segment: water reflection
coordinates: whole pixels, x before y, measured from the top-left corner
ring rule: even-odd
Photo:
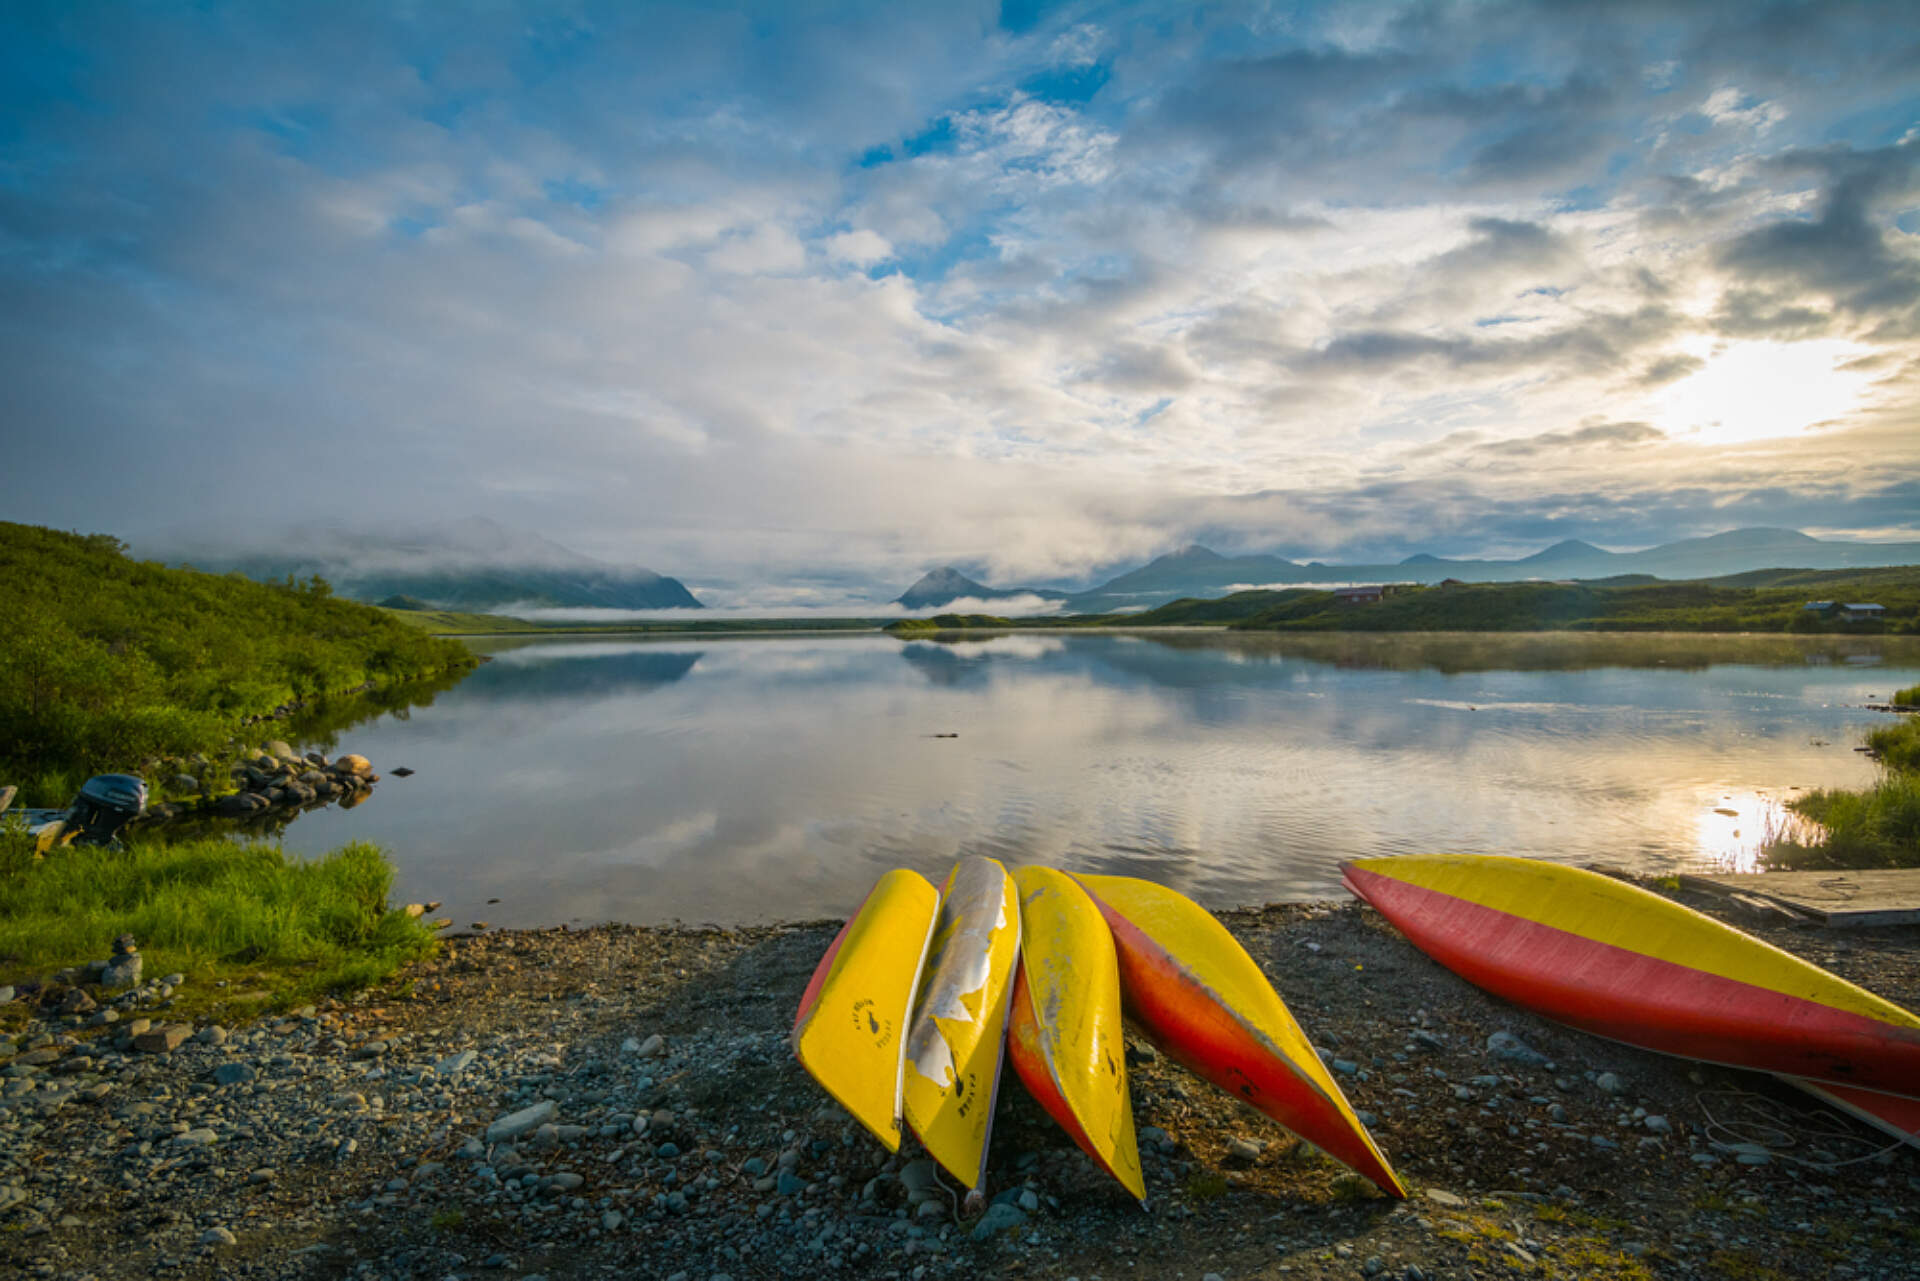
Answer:
[[[1607,861],[1663,870],[1711,861],[1743,865],[1793,787],[1861,785],[1872,770],[1850,747],[1875,718],[1857,705],[1920,678],[1920,648],[1896,638],[1238,636],[1207,633],[1136,635],[1025,632],[904,642],[877,635],[487,643],[493,662],[409,717],[361,725],[348,742],[382,767],[413,766],[353,814],[313,813],[287,833],[295,847],[318,851],[352,838],[376,839],[396,852],[406,897],[445,899],[458,917],[514,924],[601,919],[718,921],[831,916],[849,911],[882,869],[904,863],[938,878],[958,853],[1154,877],[1218,906],[1338,892],[1338,860],[1358,855],[1444,849]]]

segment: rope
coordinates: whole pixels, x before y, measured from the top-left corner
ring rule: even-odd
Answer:
[[[1824,1107],[1812,1112],[1792,1108],[1799,1120],[1788,1119],[1788,1108],[1772,1098],[1745,1090],[1702,1091],[1695,1098],[1706,1121],[1704,1129],[1709,1140],[1730,1146],[1742,1145],[1763,1150],[1773,1159],[1819,1171],[1833,1171],[1880,1158],[1901,1148],[1907,1141],[1898,1139],[1859,1152],[1872,1141],[1862,1137],[1851,1119]],[[1828,1146],[1859,1151],[1858,1155],[1842,1157],[1827,1150]],[[1708,1102],[1715,1099],[1724,1112],[1718,1116]],[[1790,1150],[1805,1146],[1808,1156],[1794,1155]]]

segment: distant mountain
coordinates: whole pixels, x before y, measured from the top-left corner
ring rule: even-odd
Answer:
[[[1437,582],[1450,577],[1477,582],[1613,578],[1628,574],[1670,579],[1714,578],[1763,568],[1844,569],[1920,564],[1920,543],[1873,544],[1823,540],[1789,529],[1753,527],[1632,552],[1611,552],[1571,538],[1517,560],[1448,559],[1421,552],[1394,564],[1300,564],[1275,555],[1223,556],[1196,544],[1068,598],[1066,608],[1079,614],[1152,608],[1182,597],[1215,598],[1241,587],[1306,583]]]
[[[361,531],[310,531],[287,536],[278,547],[241,554],[199,552],[186,558],[197,567],[218,572],[238,572],[262,582],[321,575],[340,595],[373,603],[399,597],[433,608],[479,612],[515,607],[638,609],[703,607],[680,581],[645,568],[612,566],[526,531],[516,530],[480,516],[420,530],[384,534]]]
[[[1044,599],[1065,600],[1067,594],[1056,590],[1027,588],[995,589],[987,587],[969,578],[951,566],[928,571],[893,602],[912,610],[937,609],[959,599],[995,600],[1023,596],[1037,596]]]
[[[1124,573],[1086,592],[1069,596],[1068,607],[1075,612],[1091,613],[1152,607],[1170,600],[1203,592],[1213,595],[1223,594],[1236,585],[1259,585],[1312,580],[1320,576],[1307,567],[1277,556],[1261,555],[1226,557],[1197,544],[1158,558],[1139,569]]]

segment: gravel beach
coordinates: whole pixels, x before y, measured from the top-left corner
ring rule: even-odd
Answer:
[[[830,1277],[1320,1278],[1621,1277],[1920,1277],[1920,1155],[1763,1077],[1651,1055],[1564,1029],[1482,994],[1415,951],[1367,907],[1344,903],[1271,906],[1221,914],[1286,999],[1415,1195],[1399,1204],[1135,1041],[1128,1059],[1150,1201],[1144,1211],[1090,1164],[1009,1078],[999,1106],[986,1212],[970,1216],[913,1142],[891,1157],[802,1073],[785,1044],[797,998],[838,922],[718,930],[614,926],[460,936],[388,990],[249,1024],[169,1024],[164,975],[99,1010],[46,1014],[15,993],[0,1019],[0,1275],[47,1277],[783,1278]],[[1840,932],[1733,916],[1730,920],[1910,1008],[1920,1007],[1920,929]]]

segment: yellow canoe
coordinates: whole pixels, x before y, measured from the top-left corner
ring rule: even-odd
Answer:
[[[1127,1015],[1169,1056],[1204,1079],[1239,1098],[1375,1183],[1389,1195],[1404,1199],[1406,1191],[1290,1013],[1253,959],[1211,914],[1176,891],[1142,879],[1085,874],[1076,878],[1089,892],[1105,916],[1115,942]]]
[[[939,892],[921,874],[897,868],[882,875],[856,914],[847,922],[820,961],[802,997],[792,1036],[795,1054],[807,1071],[891,1151],[898,1151],[902,1133],[903,1073],[907,1022],[937,918]]]
[[[981,1188],[1004,1053],[1006,1026],[1020,939],[1020,912],[1014,881],[996,860],[975,856],[959,860],[942,888],[938,923],[906,1042],[905,1111],[908,1123],[937,1161],[969,1188]]]
[[[1118,964],[1111,934],[1096,903],[1068,875],[1053,869],[1028,867],[1015,870],[1021,913],[1020,961],[1009,1022],[1008,1055],[1024,1086],[1085,1152],[1144,1203],[1145,1190],[1128,1090]]]

